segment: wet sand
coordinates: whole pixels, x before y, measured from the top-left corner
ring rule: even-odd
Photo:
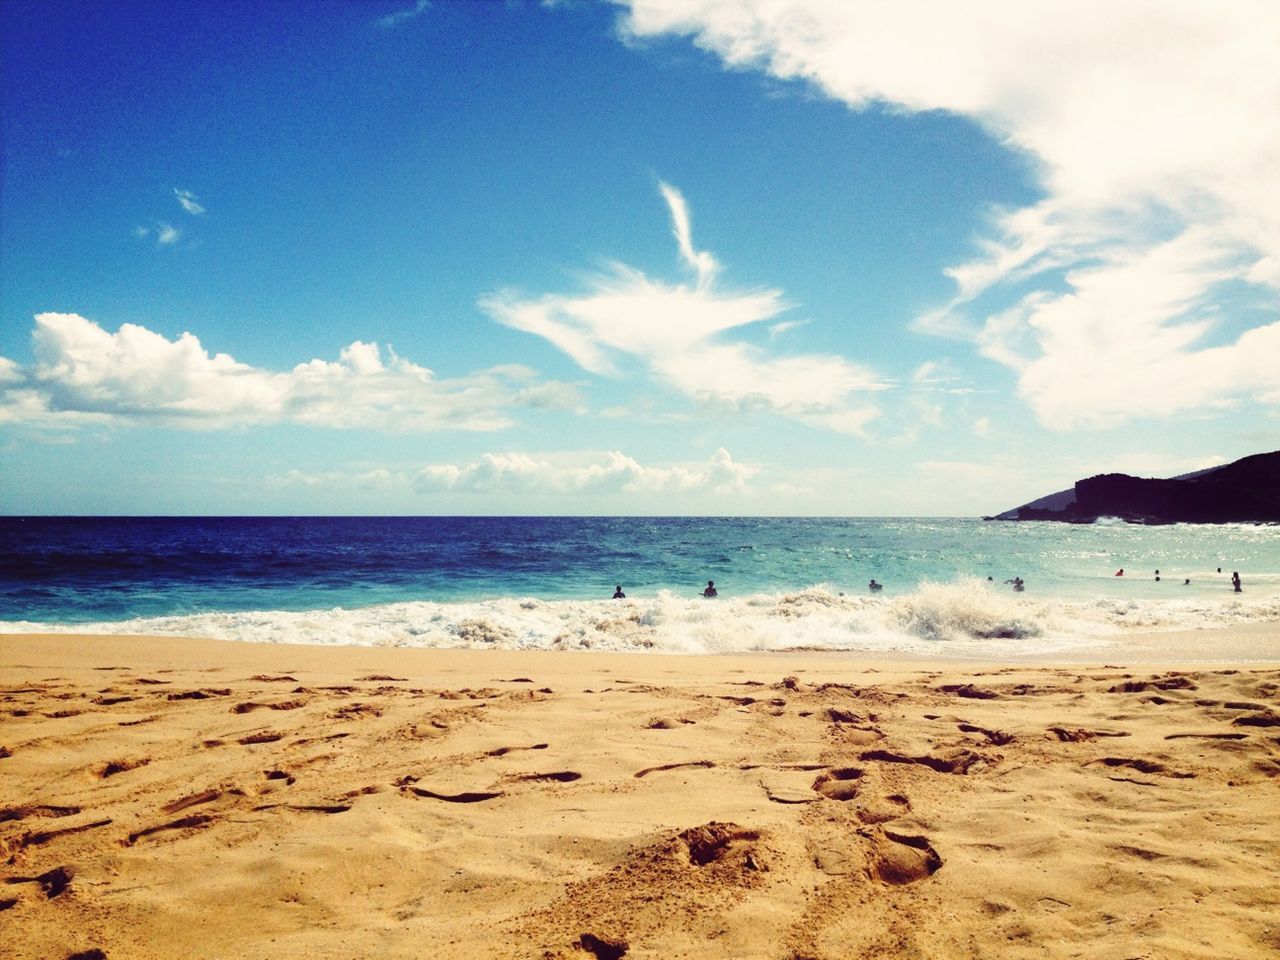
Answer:
[[[813,654],[698,657],[263,645],[174,639],[0,636],[0,941],[12,958],[615,958],[1086,957],[1217,958],[1280,954],[1280,665],[1127,662],[970,664]],[[1275,651],[1280,626],[1267,625],[1248,649]]]

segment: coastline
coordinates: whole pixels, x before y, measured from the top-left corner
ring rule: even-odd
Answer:
[[[1274,875],[1276,777],[1280,776],[1278,624],[1134,635],[1124,657],[1114,647],[1082,662],[1043,656],[992,661],[818,652],[698,655],[322,646],[68,634],[0,636],[0,772],[3,919],[16,960],[100,951],[104,957],[625,957],[1068,956],[1263,957],[1280,948],[1280,883]]]

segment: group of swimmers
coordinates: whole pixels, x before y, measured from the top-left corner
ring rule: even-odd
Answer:
[[[715,587],[714,581],[709,580],[706,587],[702,592],[702,596],[706,598],[714,598],[718,596],[718,592]],[[616,584],[612,599],[625,599],[626,595],[621,586]]]
[[[1014,592],[1023,592],[1025,588],[1025,583],[1021,577],[1011,578],[1003,582],[1012,585]],[[701,595],[705,598],[714,598],[718,596],[714,581],[709,580]],[[1242,584],[1238,571],[1232,571],[1231,582],[1235,593],[1242,592]],[[870,592],[875,593],[883,590],[883,585],[873,578],[869,581],[868,588]],[[626,595],[620,585],[616,585],[611,599],[625,599]],[[1120,577],[1125,575],[1125,569],[1120,567],[1113,576]],[[1156,582],[1161,582],[1160,570],[1156,569],[1154,578]],[[1190,578],[1184,578],[1184,585],[1190,585]],[[988,582],[993,582],[993,577],[987,576]],[[1218,567],[1217,572],[1222,574],[1222,568]]]
[[[718,596],[714,581],[709,580],[701,595],[705,598],[714,598]],[[1021,592],[1025,589],[1025,584],[1021,577],[1015,577],[1004,582],[1013,586],[1014,591]],[[880,592],[885,586],[872,577],[868,584],[868,590],[873,593]],[[621,586],[616,584],[612,599],[625,599],[626,595]],[[1123,575],[1123,568],[1116,575]],[[986,580],[990,582],[994,579],[989,576]],[[1238,584],[1238,578],[1234,581]]]
[[[1238,571],[1233,571],[1231,575],[1231,582],[1234,592],[1242,592],[1242,583]],[[1157,583],[1162,581],[1160,569],[1154,570],[1154,579]],[[1120,577],[1125,575],[1125,568],[1119,568],[1113,576]],[[1190,585],[1191,581],[1190,578],[1184,578],[1184,585]],[[1217,567],[1217,573],[1222,574],[1222,567]]]

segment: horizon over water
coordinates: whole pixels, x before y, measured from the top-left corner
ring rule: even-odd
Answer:
[[[1280,619],[1280,527],[1246,524],[1142,526],[1122,523],[990,522],[967,518],[701,517],[0,517],[0,632],[83,632],[164,634],[272,642],[375,645],[715,652],[803,649],[990,655],[1085,649],[1131,629],[1195,628]],[[714,579],[721,596],[709,602],[698,595]],[[1233,594],[1228,578],[1237,569],[1245,592]],[[1019,595],[1003,582],[1015,576],[1027,583]],[[615,583],[623,585],[627,600],[610,601]],[[866,584],[873,576],[885,590],[869,594]]]

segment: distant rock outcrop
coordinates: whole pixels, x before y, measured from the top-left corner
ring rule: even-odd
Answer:
[[[1230,464],[1171,479],[1140,478],[1122,474],[1104,474],[1077,481],[1073,490],[1047,496],[987,519],[1012,520],[1051,520],[1071,522],[1091,522],[1101,517],[1115,517],[1138,523],[1169,523],[1280,522],[1280,451],[1249,456]]]

